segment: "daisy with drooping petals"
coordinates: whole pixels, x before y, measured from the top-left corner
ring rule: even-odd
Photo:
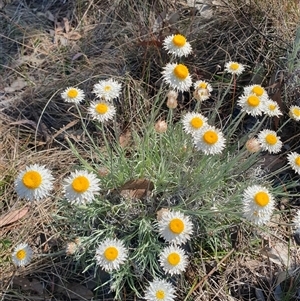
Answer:
[[[182,273],[185,270],[188,263],[187,255],[186,255],[184,250],[177,246],[172,245],[165,248],[164,248],[159,257],[160,264],[165,272],[171,274],[169,275],[178,274]]]
[[[174,89],[180,91],[186,91],[190,88],[192,84],[192,80],[188,69],[185,65],[181,64],[172,63],[168,63],[164,68],[164,71],[162,72],[164,81],[168,84]]]
[[[13,263],[17,266],[24,266],[28,264],[31,261],[33,253],[32,249],[31,249],[27,243],[22,243],[18,245],[17,245],[14,250],[12,254],[12,259]]]
[[[118,270],[120,266],[121,265],[126,261],[128,254],[128,252],[124,245],[122,241],[117,239],[105,239],[98,247],[96,250],[96,254],[95,257],[98,265],[106,271],[109,272],[114,270]]]
[[[264,110],[263,108],[264,113],[270,117],[274,117],[274,116],[278,117],[283,114],[281,112],[277,102],[269,99],[265,102],[264,106]]]
[[[203,152],[207,155],[211,155],[220,154],[225,147],[225,139],[222,132],[218,129],[212,126],[204,126],[203,129],[198,132],[194,134],[194,143],[197,149],[197,150],[201,150]]]
[[[116,112],[116,110],[113,104],[102,101],[99,101],[95,102],[91,102],[90,106],[88,110],[88,113],[92,115],[92,118],[97,120],[101,122],[105,122],[110,120],[115,116]]]
[[[193,95],[196,100],[200,102],[204,101],[210,98],[211,95],[209,91],[207,90],[209,89],[202,89],[198,88],[194,90]]]
[[[98,83],[94,85],[93,93],[97,95],[96,96],[107,101],[110,101],[114,99],[119,97],[121,90],[122,85],[116,81],[112,80],[114,79],[111,79],[107,80],[102,80]]]
[[[175,295],[175,290],[172,284],[170,283],[165,280],[156,279],[149,283],[149,287],[146,290],[144,299],[147,301],[174,301]]]
[[[160,220],[158,220],[158,230],[161,237],[168,242],[174,244],[183,244],[190,239],[191,234],[193,233],[192,224],[188,216],[185,216],[182,212],[174,211],[170,210],[163,213]]]
[[[51,173],[45,166],[41,166],[37,164],[32,164],[34,165],[27,166],[24,171],[20,172],[15,181],[15,189],[19,197],[30,201],[43,199],[48,196],[53,188],[53,181],[54,179]]]
[[[73,204],[82,205],[87,203],[91,203],[94,199],[95,195],[99,193],[100,188],[99,185],[99,181],[95,175],[86,171],[82,171],[76,170],[75,172],[71,172],[71,175],[65,179],[65,184],[64,182],[63,188],[65,195],[66,199]]]
[[[260,85],[256,85],[258,84],[254,85],[251,85],[244,88],[244,94],[247,95],[251,95],[253,94],[259,97],[264,100],[266,100],[268,99],[268,95],[265,89]]]
[[[179,57],[188,55],[192,52],[192,48],[189,42],[187,42],[185,37],[183,35],[177,34],[176,35],[172,35],[165,38],[163,44],[163,48],[167,50],[167,51],[175,56]]]
[[[273,196],[269,193],[268,189],[262,186],[258,185],[254,185],[245,189],[243,195],[243,214],[246,219],[252,222],[257,225],[263,225],[269,221],[273,212],[275,202]]]
[[[205,89],[209,91],[207,92],[212,92],[213,90],[212,86],[208,82],[200,80],[198,82],[197,80],[194,84],[194,89]]]
[[[253,116],[261,116],[264,110],[264,103],[263,99],[254,94],[242,94],[244,95],[240,96],[237,102],[237,103],[242,109],[242,111]]]
[[[72,87],[68,87],[66,90],[61,93],[61,97],[63,98],[65,102],[74,103],[78,104],[84,99],[85,95],[83,91],[83,90],[76,88]]]
[[[186,133],[194,135],[197,132],[203,128],[203,126],[207,125],[207,118],[202,115],[202,114],[194,112],[189,112],[185,114],[182,119],[183,128]]]
[[[231,61],[229,61],[229,62],[225,64],[225,71],[229,73],[238,75],[242,74],[245,69],[245,66],[239,63]]]
[[[299,174],[300,174],[300,154],[299,154],[296,152],[292,152],[286,157],[288,158],[288,162],[292,169]]]
[[[195,82],[194,85],[195,91],[194,89],[193,95],[195,99],[201,102],[202,101],[204,101],[210,98],[211,94],[212,89],[213,90],[211,85],[205,81],[200,81],[202,80]]]
[[[267,151],[270,153],[275,153],[273,154],[280,152],[280,151],[282,147],[282,143],[280,139],[280,137],[278,137],[275,131],[264,129],[266,130],[263,130],[259,133],[257,138],[260,143],[261,147],[263,151]]]
[[[300,121],[300,107],[298,106],[291,106],[289,110],[289,116],[293,119],[297,121]]]

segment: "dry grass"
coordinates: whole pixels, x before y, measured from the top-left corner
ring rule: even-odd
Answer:
[[[16,276],[25,276],[46,283],[47,294],[66,300],[70,298],[51,286],[63,287],[66,291],[68,282],[84,282],[84,277],[78,273],[71,260],[63,256],[45,257],[36,256],[34,261],[25,269],[15,270],[10,261],[10,253],[17,243],[24,240],[31,243],[36,254],[50,254],[63,249],[68,239],[73,239],[71,230],[64,224],[53,219],[56,212],[59,195],[55,195],[38,204],[28,204],[17,199],[13,187],[13,182],[18,171],[30,163],[41,162],[60,174],[56,181],[56,186],[77,160],[69,149],[65,138],[68,137],[80,145],[85,138],[80,127],[80,119],[75,110],[60,100],[60,92],[67,86],[80,84],[81,88],[88,92],[96,81],[110,75],[118,76],[125,85],[124,96],[129,100],[122,109],[123,118],[120,128],[120,132],[134,124],[138,125],[140,120],[146,116],[148,108],[147,103],[137,112],[138,98],[151,99],[159,87],[161,66],[169,60],[161,50],[161,41],[167,34],[181,31],[193,42],[194,56],[187,62],[192,65],[194,78],[218,79],[220,70],[228,59],[237,60],[249,66],[249,71],[243,77],[241,83],[262,83],[268,87],[277,82],[279,70],[286,76],[285,61],[279,58],[285,57],[293,42],[297,25],[300,20],[299,1],[222,1],[211,20],[205,20],[194,10],[189,9],[184,2],[168,1],[135,1],[131,0],[110,2],[100,1],[22,1],[8,3],[0,12],[0,69],[2,73],[0,84],[0,193],[1,215],[28,206],[28,212],[23,219],[0,228],[0,263],[1,267],[0,290],[7,293],[1,300],[23,300],[28,293],[28,300],[33,300],[32,291],[14,293],[10,286]],[[256,290],[273,291],[275,275],[280,269],[278,265],[271,263],[257,252],[253,254],[248,250],[248,242],[254,238],[244,233],[237,250],[239,254],[230,256],[192,295],[193,300],[252,300],[260,294]],[[199,272],[199,262],[195,262],[195,267],[189,276],[190,284],[194,284],[211,271],[218,262],[213,253],[203,255]],[[286,102],[292,102],[296,91],[286,91]],[[289,234],[283,231],[281,241],[289,241]],[[189,106],[188,95],[181,108]],[[94,127],[90,126],[91,132],[96,135]],[[80,151],[84,157],[84,145]],[[107,296],[97,300],[108,300]],[[266,300],[273,299],[265,294]]]

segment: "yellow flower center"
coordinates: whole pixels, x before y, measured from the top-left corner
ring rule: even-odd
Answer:
[[[254,196],[254,200],[257,205],[261,207],[265,207],[267,204],[268,206],[268,204],[270,200],[269,195],[265,192],[261,191],[255,194],[257,195]]]
[[[105,92],[106,91],[107,92],[111,90],[111,86],[107,85],[104,87]]]
[[[256,95],[252,95],[247,98],[247,102],[249,106],[254,107],[258,106],[260,104],[260,100]]]
[[[175,218],[171,220],[169,224],[169,227],[172,232],[176,234],[180,234],[184,229],[184,224],[182,220],[178,218]]]
[[[155,295],[158,300],[163,300],[165,297],[165,292],[162,290],[157,290]]]
[[[173,44],[178,47],[183,47],[186,43],[186,39],[183,35],[177,34],[179,35],[175,35],[172,40]]]
[[[25,173],[22,179],[23,184],[29,189],[34,189],[38,188],[41,185],[42,181],[42,177],[40,173],[32,170]]]
[[[108,105],[104,103],[100,103],[96,105],[95,109],[97,113],[102,115],[103,114],[107,113],[108,109]]]
[[[257,85],[258,86],[254,86],[252,89],[252,92],[258,96],[262,96],[264,92],[264,90],[261,86]]]
[[[293,110],[293,114],[298,117],[300,116],[300,109],[298,108],[294,108]]]
[[[104,253],[104,257],[108,260],[111,261],[115,260],[118,256],[118,252],[119,253],[117,248],[115,247],[110,247],[106,248],[106,249]]]
[[[211,145],[216,143],[218,140],[218,136],[216,132],[211,130],[209,130],[204,133],[203,138],[206,143]]]
[[[174,68],[173,72],[176,77],[177,78],[181,80],[183,80],[187,78],[189,74],[188,68],[184,65],[183,64],[179,64]]]
[[[179,265],[178,264],[180,261],[180,255],[177,253],[174,252],[170,254],[169,255],[167,259],[169,264],[173,266]]]
[[[85,192],[89,188],[90,184],[88,179],[84,176],[79,176],[75,178],[72,183],[72,187],[77,193],[81,193]]]
[[[24,249],[20,249],[22,250],[17,251],[16,256],[18,260],[23,260],[26,256],[26,251]]]
[[[300,156],[297,156],[295,159],[295,164],[299,166],[300,166]]]
[[[198,87],[202,89],[206,89],[207,87],[207,83],[203,82],[199,84]]]
[[[193,128],[198,129],[202,127],[203,125],[203,120],[201,118],[197,117],[193,117],[190,122],[190,124]]]
[[[272,104],[269,105],[269,110],[274,111],[276,109],[276,105]]]
[[[277,135],[271,134],[267,134],[265,138],[265,140],[268,144],[273,145],[275,145],[276,144],[278,140],[276,136]]]
[[[231,63],[229,67],[230,69],[235,71],[238,70],[238,69],[240,65],[238,63],[234,62],[232,63]]]
[[[71,98],[76,98],[78,95],[78,90],[74,89],[70,89],[67,93],[68,97]]]

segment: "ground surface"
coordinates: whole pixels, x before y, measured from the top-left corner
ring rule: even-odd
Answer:
[[[120,121],[120,131],[125,133],[132,123],[140,123],[139,116],[133,114],[137,105],[135,99],[139,94],[153,96],[159,87],[161,75],[161,62],[166,62],[166,54],[161,51],[162,38],[171,33],[182,32],[193,42],[194,77],[210,80],[228,60],[238,60],[249,66],[249,72],[243,75],[240,84],[261,83],[269,87],[268,91],[286,112],[289,104],[297,102],[299,92],[297,88],[298,72],[295,64],[286,63],[287,54],[295,50],[296,27],[300,20],[299,3],[293,0],[286,4],[278,0],[265,3],[261,1],[208,1],[204,7],[192,8],[184,1],[148,1],[146,8],[143,1],[76,1],[55,0],[49,1],[0,1],[0,197],[0,261],[1,271],[0,282],[1,300],[92,300],[96,285],[92,273],[81,274],[81,268],[64,252],[67,242],[74,239],[72,230],[64,222],[55,220],[59,205],[53,200],[60,197],[56,195],[38,204],[28,204],[17,199],[12,183],[19,170],[30,163],[39,161],[59,172],[62,179],[68,172],[68,167],[79,162],[67,143],[68,139],[79,145],[79,150],[84,157],[85,136],[77,112],[61,101],[60,92],[67,86],[80,83],[83,89],[89,90],[95,80],[107,76],[126,77],[128,90],[133,95],[123,109],[125,117]],[[194,265],[185,275],[190,284],[196,286],[188,300],[298,300],[298,272],[299,256],[297,246],[288,227],[289,219],[299,205],[298,198],[281,199],[277,209],[287,213],[272,222],[268,233],[251,229],[240,229],[239,225],[233,225],[230,229],[231,245],[225,246],[228,253],[215,257],[199,247],[201,267]],[[21,237],[32,243],[37,256],[28,267],[16,270],[10,262],[10,253]],[[285,129],[286,148],[294,148],[297,143],[298,125],[291,125]],[[94,300],[112,300],[112,296],[105,287],[99,291]],[[177,113],[192,106],[188,97],[183,99]],[[122,300],[137,300],[129,294]],[[91,133],[97,135],[95,128],[90,124]],[[279,127],[274,119],[273,128]],[[141,91],[141,82],[146,83]],[[231,107],[224,107],[224,113]]]

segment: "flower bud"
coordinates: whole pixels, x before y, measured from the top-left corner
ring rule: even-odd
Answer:
[[[154,127],[155,127],[155,131],[158,133],[163,133],[167,131],[167,127],[168,127],[166,122],[162,120],[158,120],[160,121],[157,121]]]
[[[261,149],[260,143],[259,143],[258,139],[254,138],[250,138],[246,143],[246,149],[251,153],[255,153],[260,151]]]

